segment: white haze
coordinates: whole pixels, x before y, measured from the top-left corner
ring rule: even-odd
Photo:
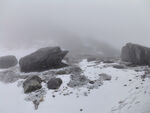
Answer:
[[[73,51],[77,51],[83,48],[88,47],[83,51],[87,51],[89,50],[88,46],[93,47],[97,47],[101,48],[111,54],[114,53],[110,50],[118,51],[114,48],[120,49],[125,43],[129,42],[138,43],[149,47],[150,39],[150,4],[149,0],[73,0],[25,0],[1,0],[0,7],[0,46],[10,48],[32,47],[38,45],[39,47],[48,46],[60,45],[66,49],[70,49]]]

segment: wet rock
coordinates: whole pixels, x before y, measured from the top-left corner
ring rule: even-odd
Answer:
[[[59,48],[61,47],[45,47],[47,48],[42,48],[33,53],[22,58],[21,58],[19,62],[20,66],[22,72],[37,72],[46,71],[44,70],[59,68],[67,66],[66,64],[62,63],[62,59],[65,57],[68,52],[69,51],[63,51]]]
[[[135,65],[149,65],[150,57],[150,48],[145,47],[137,44],[128,43],[122,48],[121,57],[122,61],[130,62]]]
[[[14,66],[17,65],[18,61],[15,56],[11,55],[7,56],[4,56],[0,57],[0,68],[9,68]]]
[[[24,81],[23,85],[24,91],[24,93],[28,93],[33,92],[37,90],[42,88],[41,82],[42,82],[41,78],[37,76],[34,76],[30,77]]]
[[[0,81],[6,83],[12,83],[16,81],[20,78],[19,74],[13,71],[9,70],[1,72],[0,73]]]
[[[48,89],[59,89],[59,88],[63,82],[60,78],[53,78],[49,80],[47,84]]]
[[[86,76],[82,75],[71,75],[71,79],[69,83],[68,84],[69,87],[82,87],[82,86],[87,84],[88,82],[89,84],[89,80]]]
[[[103,73],[98,75],[104,80],[111,80],[112,78],[110,75]]]

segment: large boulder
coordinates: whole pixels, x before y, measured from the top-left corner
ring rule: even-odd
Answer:
[[[150,48],[142,46],[137,44],[127,43],[122,49],[121,57],[122,61],[130,62],[131,63],[135,65],[148,65],[150,60]]]
[[[47,48],[42,48],[29,55],[25,56],[26,57],[21,58],[19,62],[20,66],[22,72],[39,72],[44,71],[49,69],[60,68],[66,66],[65,64],[61,62],[64,57],[65,57],[68,52],[69,51],[63,51],[59,48],[61,47],[45,47]]]
[[[49,80],[47,84],[48,89],[54,89],[52,90],[56,89],[59,89],[60,85],[61,87],[62,81],[60,78],[53,78]]]
[[[0,68],[9,68],[14,66],[17,65],[18,61],[15,56],[11,55],[7,55],[9,56],[4,56],[0,57]]]
[[[24,91],[24,93],[29,93],[37,90],[42,88],[41,81],[42,83],[42,79],[40,77],[36,76],[31,76],[33,77],[30,77],[24,81],[23,85]]]

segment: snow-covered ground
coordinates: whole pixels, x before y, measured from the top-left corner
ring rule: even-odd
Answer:
[[[150,113],[150,79],[146,77],[143,81],[140,76],[144,74],[143,70],[138,72],[131,68],[123,69],[117,69],[112,67],[112,64],[108,64],[92,62],[87,62],[87,60],[83,60],[79,65],[83,71],[83,74],[91,80],[96,80],[99,78],[99,74],[104,73],[112,76],[112,79],[109,81],[102,81],[103,85],[100,86],[93,89],[89,89],[89,84],[82,87],[75,88],[71,88],[66,85],[70,80],[70,75],[59,75],[58,77],[62,78],[63,82],[62,86],[60,88],[57,92],[55,91],[48,90],[43,83],[43,87],[45,90],[45,94],[43,94],[42,101],[39,106],[37,111],[34,109],[34,105],[31,101],[27,101],[32,94],[30,96],[23,93],[23,88],[17,85],[22,81],[20,80],[14,83],[9,84],[5,84],[0,82],[0,113]],[[22,54],[19,54],[17,57],[19,58]]]

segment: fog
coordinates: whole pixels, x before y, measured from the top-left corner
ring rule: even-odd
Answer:
[[[0,43],[1,47],[14,48],[27,48],[35,46],[41,47],[46,46],[53,46],[58,45],[64,48],[72,51],[77,52],[82,49],[84,50],[79,52],[88,51],[97,51],[99,50],[103,52],[106,51],[106,54],[109,55],[117,52],[125,43],[129,42],[138,43],[149,47],[150,39],[150,4],[149,0],[73,0],[46,0],[42,1],[38,0],[1,0],[0,7]],[[97,48],[95,49],[90,49],[91,48]]]

